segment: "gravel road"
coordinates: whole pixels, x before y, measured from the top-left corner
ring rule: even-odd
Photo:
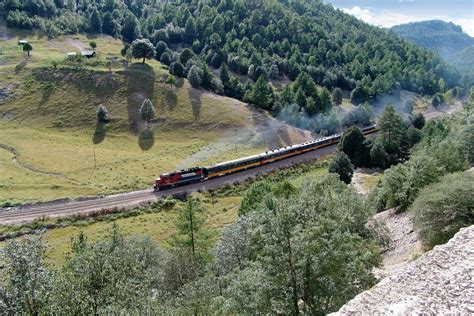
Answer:
[[[338,145],[333,145],[328,147],[294,157],[289,158],[256,168],[202,182],[154,193],[153,189],[142,190],[79,201],[63,200],[36,204],[0,210],[0,224],[7,225],[24,223],[33,221],[40,218],[51,218],[62,217],[79,214],[86,214],[104,209],[110,209],[114,208],[123,209],[129,209],[146,202],[154,202],[163,197],[187,193],[191,193],[198,190],[216,189],[225,185],[243,181],[279,169],[305,162],[310,162],[334,152]]]

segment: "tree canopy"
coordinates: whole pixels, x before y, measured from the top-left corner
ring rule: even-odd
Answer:
[[[149,59],[154,58],[156,54],[155,49],[152,43],[147,39],[138,39],[134,41],[133,42],[131,46],[132,54],[133,58],[143,58],[143,63],[145,63],[145,59]]]

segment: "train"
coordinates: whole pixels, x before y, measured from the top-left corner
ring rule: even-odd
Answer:
[[[204,181],[209,179],[243,171],[249,169],[261,166],[277,161],[336,144],[340,141],[342,134],[340,133],[331,136],[319,138],[311,141],[264,152],[260,154],[249,156],[204,167],[199,166],[192,168],[162,174],[154,181],[154,191],[160,191],[176,187]],[[361,129],[363,134],[366,135],[377,132],[378,128],[376,124],[374,124]]]

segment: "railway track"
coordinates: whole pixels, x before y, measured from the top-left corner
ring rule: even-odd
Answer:
[[[292,157],[259,167],[197,183],[192,184],[163,191],[155,192],[151,189],[144,190],[95,198],[82,201],[63,201],[43,203],[0,210],[0,224],[5,225],[9,225],[26,223],[42,218],[53,218],[64,217],[81,214],[88,214],[102,210],[115,208],[120,209],[130,209],[146,202],[154,202],[163,197],[188,193],[200,190],[216,189],[225,185],[244,181],[269,172],[301,163],[315,160],[336,151],[337,145],[332,145],[312,152],[308,152],[298,156]]]

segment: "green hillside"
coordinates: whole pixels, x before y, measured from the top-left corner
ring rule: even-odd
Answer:
[[[460,73],[464,75],[463,82],[470,84],[474,83],[474,54],[472,53],[474,49],[474,38],[463,32],[461,27],[450,22],[436,20],[431,21],[415,22],[392,27],[391,30],[400,36],[407,39],[416,44],[429,49],[437,53],[457,69]]]
[[[32,201],[115,192],[150,187],[154,178],[162,172],[234,158],[306,140],[311,134],[292,128],[236,100],[212,94],[200,89],[193,89],[186,80],[178,80],[176,86],[165,83],[167,72],[159,62],[152,61],[147,64],[131,64],[125,68],[123,58],[118,59],[121,42],[108,36],[95,37],[99,57],[76,64],[66,60],[65,53],[87,47],[91,38],[81,35],[61,37],[52,40],[26,32],[8,29],[8,40],[0,43],[1,55],[4,61],[1,67],[0,128],[0,158],[2,169],[0,176],[0,201],[4,203]],[[139,109],[144,98],[152,100],[157,112],[156,117],[148,126],[139,119]],[[105,126],[97,125],[96,110],[99,104],[106,105],[112,121]],[[17,42],[19,38],[26,38],[34,48],[30,58],[26,58]],[[112,65],[107,64],[107,58],[113,61]]]
[[[356,104],[374,100],[387,94],[403,89],[432,95],[439,91],[438,82],[442,77],[450,89],[459,83],[459,76],[448,67],[434,54],[400,39],[392,33],[364,23],[318,0],[302,1],[260,1],[157,1],[121,2],[112,0],[101,2],[87,0],[62,4],[51,1],[46,4],[38,0],[27,0],[17,3],[9,2],[4,4],[2,12],[9,26],[27,29],[39,29],[49,36],[55,37],[61,34],[74,34],[78,32],[91,32],[108,34],[130,43],[141,37],[149,39],[156,48],[156,58],[171,67],[171,72],[186,77],[194,64],[203,78],[201,85],[206,89],[248,101],[268,110],[275,105],[284,105],[274,94],[262,99],[255,96],[253,85],[261,76],[265,80],[295,80],[302,71],[309,73],[315,83],[331,90],[338,87],[344,90],[355,91],[356,96],[353,100]],[[218,78],[209,75],[207,68],[220,69],[224,63],[235,74]],[[307,110],[314,107],[319,111],[324,111],[318,104],[322,94],[313,93],[310,104],[298,104]],[[244,84],[233,78],[238,75],[253,79]],[[180,55],[187,48],[186,55]]]

